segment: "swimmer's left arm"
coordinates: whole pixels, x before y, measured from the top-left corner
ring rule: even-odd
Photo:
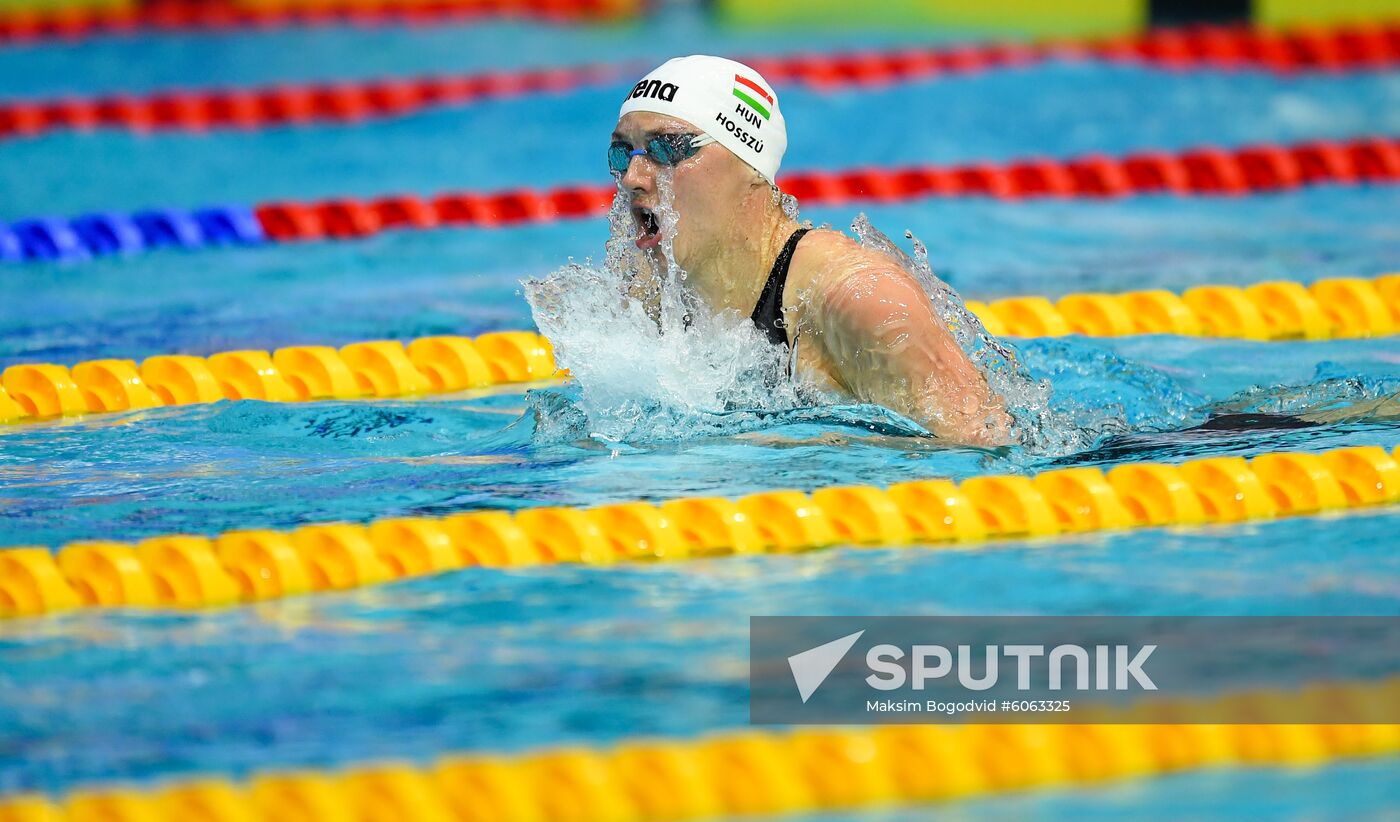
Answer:
[[[919,422],[940,438],[971,445],[1002,445],[1010,441],[1010,420],[1001,401],[937,315],[921,285],[905,271],[875,266],[844,272],[830,278],[815,304],[814,335],[837,379],[856,398],[888,407]]]

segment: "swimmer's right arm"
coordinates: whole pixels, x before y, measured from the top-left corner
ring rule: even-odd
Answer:
[[[817,307],[815,335],[836,378],[852,395],[863,401],[877,403],[912,418],[940,438],[961,444],[984,446],[1005,445],[1011,441],[1010,418],[1000,397],[996,395],[935,312],[920,284],[905,271],[878,266],[852,271],[830,278]]]

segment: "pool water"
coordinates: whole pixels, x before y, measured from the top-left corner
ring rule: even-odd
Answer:
[[[353,592],[202,613],[100,612],[0,623],[0,794],[24,790],[386,759],[425,761],[448,751],[512,751],[651,735],[686,736],[747,725],[747,617],[766,614],[1400,614],[1399,510],[1222,527],[1109,533],[954,550],[840,548],[806,555],[717,559],[676,565],[467,570]],[[303,404],[221,403],[13,427],[0,433],[0,545],[43,544],[497,508],[564,505],[1038,470],[1052,467],[1400,443],[1400,420],[1372,414],[1303,430],[1191,431],[1218,410],[1288,412],[1339,407],[1400,392],[1398,338],[1282,344],[1172,337],[1070,338],[1015,343],[1032,375],[1052,381],[1058,447],[997,453],[935,447],[877,408],[844,406],[718,419],[676,415],[667,425],[605,444],[556,418],[579,398],[577,385],[511,387],[419,400]],[[368,239],[12,266],[0,272],[0,365],[481,332],[532,327],[520,281],[601,252],[608,228],[602,219],[503,229],[389,233]],[[778,88],[792,135],[786,169],[826,169],[1400,133],[1400,72],[1283,76],[1251,71],[1178,73],[1134,66],[1053,63],[866,89]],[[0,144],[0,218],[355,194],[593,183],[606,179],[601,150],[626,83],[612,87],[488,102],[359,125],[194,134],[60,134]],[[928,246],[935,270],[967,298],[1375,275],[1400,267],[1400,188],[1323,187],[1240,199],[1143,197],[1108,202],[932,200],[862,208],[891,237],[910,230]],[[717,29],[682,13],[641,25],[592,30],[488,23],[369,36],[353,29],[125,38],[0,49],[0,98],[665,58],[686,50],[773,54],[908,42],[913,36],[756,36]],[[948,819],[1383,819],[1400,815],[1400,786],[1391,760],[1301,771],[1221,772],[969,803],[936,811]],[[850,225],[855,207],[803,209],[815,222]],[[923,819],[927,809],[813,818]]]

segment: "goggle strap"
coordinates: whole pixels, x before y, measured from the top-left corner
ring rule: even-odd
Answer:
[[[707,134],[702,133],[693,138],[690,145],[692,147],[697,149],[710,144],[717,142],[715,138]]]

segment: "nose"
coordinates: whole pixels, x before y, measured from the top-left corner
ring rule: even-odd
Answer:
[[[654,190],[655,174],[654,165],[645,154],[640,154],[629,158],[629,164],[627,170],[622,177],[623,186],[635,194],[640,193],[649,193]]]

